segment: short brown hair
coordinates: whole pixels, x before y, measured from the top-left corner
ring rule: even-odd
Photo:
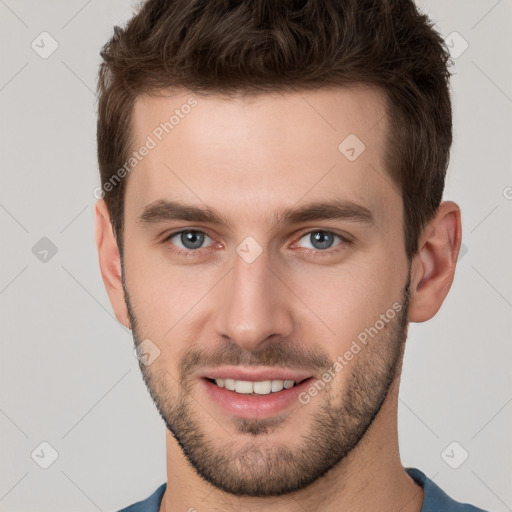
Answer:
[[[378,87],[385,93],[389,123],[386,163],[387,171],[403,197],[405,249],[409,259],[417,252],[419,235],[441,202],[452,137],[452,127],[448,64],[449,54],[442,38],[433,28],[427,16],[418,11],[412,0],[148,0],[138,7],[138,11],[125,27],[114,26],[114,34],[100,52],[104,60],[99,69],[97,139],[99,168],[103,187],[126,161],[130,150],[130,124],[134,102],[138,96],[169,88],[185,89],[201,94],[256,94],[275,91],[294,92],[339,85],[368,84]],[[104,195],[114,230],[122,249],[123,211],[125,179]]]

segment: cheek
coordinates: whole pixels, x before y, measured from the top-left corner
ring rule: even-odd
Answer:
[[[213,284],[209,284],[208,276],[212,277],[211,272],[205,271],[192,270],[183,266],[172,265],[161,258],[151,258],[151,251],[146,252],[127,247],[125,254],[125,272],[126,286],[130,296],[130,300],[139,325],[139,331],[147,337],[163,340],[171,337],[172,333],[191,312],[208,290],[212,288]]]
[[[406,277],[406,262],[395,263],[389,256],[379,258],[369,255],[367,261],[359,260],[357,264],[353,263],[330,268],[313,266],[295,270],[289,277],[290,287],[303,303],[295,302],[301,313],[299,319],[301,327],[306,334],[323,343],[332,358],[344,353],[361,332],[372,326],[397,302],[402,303],[402,290]],[[305,311],[303,304],[308,305]]]
[[[309,337],[324,348],[334,358],[343,353],[364,329],[372,325],[397,301],[402,301],[401,293],[405,277],[406,260],[402,260],[398,249],[394,255],[388,247],[378,250],[375,246],[372,250],[362,251],[336,265],[306,263],[286,267],[279,265],[276,271],[290,290],[278,294],[280,307],[292,316],[300,337]],[[139,332],[150,339],[160,340],[167,346],[172,345],[176,351],[181,347],[169,343],[173,339],[197,339],[200,332],[211,332],[210,322],[215,317],[216,309],[228,293],[237,293],[225,287],[230,280],[222,281],[222,277],[229,269],[229,265],[210,263],[202,265],[177,265],[164,256],[162,251],[139,249],[131,237],[126,237],[127,243],[125,254],[126,283],[139,325]]]

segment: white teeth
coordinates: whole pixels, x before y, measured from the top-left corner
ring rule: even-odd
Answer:
[[[224,386],[226,389],[234,391],[235,389],[235,380],[233,379],[224,379]]]
[[[235,391],[238,393],[245,394],[252,393],[253,391],[253,383],[249,381],[237,381],[239,380],[235,381]]]
[[[242,394],[253,394],[266,395],[272,392],[278,392],[284,389],[289,389],[295,385],[295,381],[291,380],[270,380],[254,382],[250,381],[243,381],[231,379],[215,379],[215,383],[220,387],[223,387],[229,390]]]
[[[272,381],[268,380],[267,381],[257,382],[256,381],[253,385],[253,389],[254,393],[263,395],[271,393]]]
[[[280,380],[272,380],[271,385],[271,391],[274,392],[281,391],[284,387],[284,381]]]

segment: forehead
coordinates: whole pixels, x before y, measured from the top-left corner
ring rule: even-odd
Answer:
[[[365,86],[342,87],[284,94],[272,93],[249,97],[194,94],[190,91],[162,92],[158,95],[142,96],[135,102],[132,120],[132,151],[139,151],[144,146],[150,148],[132,169],[128,179],[125,210],[135,215],[148,204],[160,199],[180,199],[195,204],[221,208],[228,215],[246,215],[253,219],[262,219],[263,214],[270,209],[288,207],[300,201],[345,198],[371,204],[379,211],[387,200],[396,200],[396,192],[384,168],[384,151],[387,126],[384,96],[379,90]]]

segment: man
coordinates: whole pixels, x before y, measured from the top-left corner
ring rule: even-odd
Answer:
[[[440,37],[410,0],[345,0],[278,2],[255,0],[192,2],[188,0],[148,0],[123,30],[119,26],[103,50],[99,81],[98,154],[102,185],[96,209],[96,237],[102,275],[117,319],[132,329],[144,381],[167,428],[167,481],[151,496],[124,511],[342,511],[481,511],[454,501],[418,469],[402,467],[398,450],[397,401],[408,322],[424,322],[437,314],[452,284],[461,238],[460,210],[454,202],[441,202],[452,137],[446,49]]]

